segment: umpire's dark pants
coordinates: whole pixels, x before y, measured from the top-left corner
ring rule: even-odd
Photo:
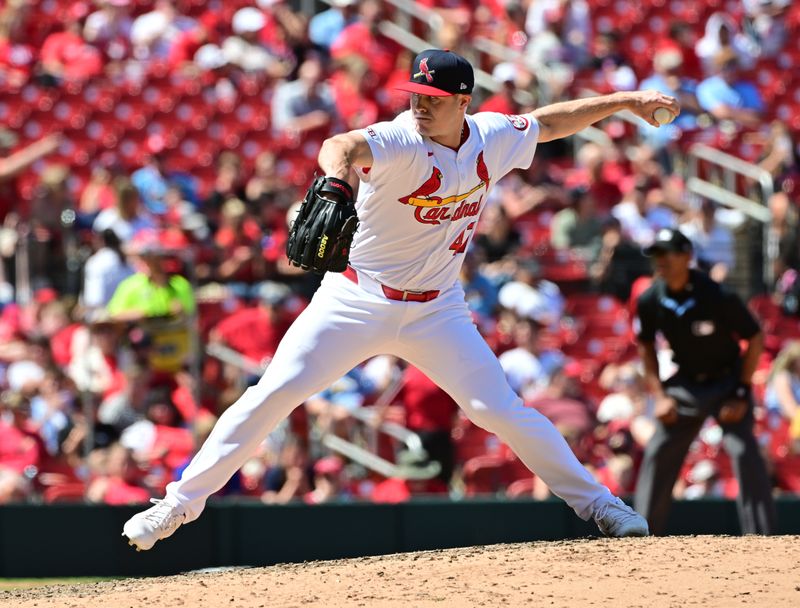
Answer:
[[[701,382],[682,376],[678,373],[664,383],[666,393],[678,402],[678,420],[668,426],[658,421],[656,431],[646,448],[636,487],[635,507],[648,521],[652,535],[661,535],[665,532],[673,489],[689,447],[709,415],[718,416],[721,407],[730,396],[738,383],[736,374],[731,374],[717,380]],[[742,534],[772,534],[775,530],[775,514],[770,482],[753,430],[753,405],[752,400],[744,419],[732,424],[719,423],[723,431],[723,446],[730,457],[740,488],[737,504]]]

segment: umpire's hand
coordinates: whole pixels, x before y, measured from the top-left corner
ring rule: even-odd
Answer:
[[[657,397],[655,403],[655,416],[665,425],[670,425],[675,423],[678,419],[678,406],[677,402],[674,398],[667,395],[662,395]]]

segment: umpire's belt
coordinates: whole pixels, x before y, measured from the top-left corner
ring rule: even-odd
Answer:
[[[368,282],[372,283],[379,288],[385,297],[390,300],[403,301],[426,302],[436,298],[441,294],[439,290],[422,291],[400,290],[389,287],[371,279],[362,274],[361,276],[349,265],[343,274],[345,277],[357,284]]]
[[[709,372],[691,374],[687,373],[679,373],[678,375],[685,377],[694,382],[703,383],[717,381],[729,377],[734,373],[733,369],[727,367],[720,370]]]

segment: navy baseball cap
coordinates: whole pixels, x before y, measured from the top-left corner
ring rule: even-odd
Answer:
[[[418,54],[413,63],[409,82],[398,85],[397,89],[430,96],[449,96],[459,94],[471,94],[474,86],[474,75],[473,68],[467,60],[454,52],[448,50],[428,49]]]
[[[684,253],[688,253],[692,252],[693,248],[691,240],[680,231],[676,229],[661,229],[656,235],[654,242],[643,250],[645,256],[652,256],[661,253],[671,252]]]

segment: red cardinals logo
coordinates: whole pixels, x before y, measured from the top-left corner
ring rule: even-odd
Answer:
[[[491,180],[488,169],[484,160],[482,150],[476,158],[476,174],[480,181],[475,186],[465,193],[443,197],[434,195],[441,187],[443,175],[440,169],[434,166],[429,177],[415,190],[410,194],[397,199],[403,204],[415,207],[415,218],[422,223],[431,224],[438,224],[444,220],[455,220],[465,217],[478,215],[483,198],[470,204],[467,199],[483,188],[488,190]],[[447,207],[456,203],[456,207]]]
[[[488,190],[490,183],[491,178],[490,177],[483,156],[483,152],[481,151],[478,156],[476,160],[476,172],[479,178]]]
[[[428,59],[426,56],[425,58],[421,59],[419,66],[419,72],[415,73],[413,77],[417,78],[424,75],[428,83],[433,82],[433,76],[432,76],[435,72],[435,70],[430,70],[427,65]]]
[[[441,201],[441,197],[431,197],[431,195],[438,190],[441,185],[442,174],[439,168],[434,165],[431,175],[422,185],[409,195],[400,198],[398,201],[404,204],[411,204],[417,206],[437,206]],[[428,202],[430,204],[422,204]]]

